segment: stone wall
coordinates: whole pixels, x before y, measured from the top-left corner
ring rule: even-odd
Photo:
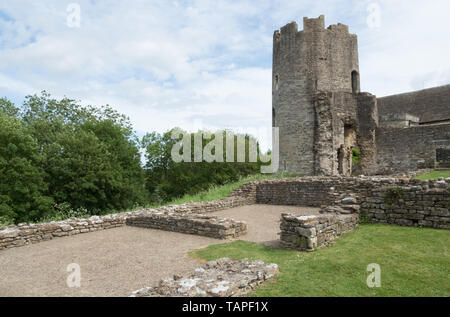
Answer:
[[[375,173],[375,161],[376,153],[375,132],[378,125],[378,116],[376,104],[376,97],[367,93],[335,92],[320,92],[315,95],[315,103],[316,119],[314,149],[315,157],[314,165],[315,167],[315,175],[337,175],[350,176],[357,166],[358,173],[366,175],[370,175]],[[360,161],[358,165],[353,167],[352,156],[352,148],[356,148],[360,150]]]
[[[259,182],[256,187],[256,202],[260,204],[309,206],[314,206],[318,207],[322,205],[329,204],[333,200],[330,190],[332,183],[322,178],[297,178],[278,180],[269,180]]]
[[[403,178],[379,177],[306,177],[302,178],[280,179],[258,181],[256,185],[256,203],[280,205],[321,206],[324,211],[330,210],[337,214],[342,213],[359,212],[365,216],[372,222],[390,223],[400,225],[429,227],[433,228],[450,229],[450,179],[442,180],[419,180]],[[351,207],[347,204],[351,200]]]
[[[381,116],[392,114],[398,114],[407,113],[420,118],[420,122],[441,121],[439,120],[450,119],[450,109],[449,105],[450,95],[450,85],[446,85],[438,87],[407,93],[378,98],[377,100],[379,112]]]
[[[346,232],[352,231],[358,224],[359,218],[357,214],[344,215],[328,214],[317,216],[298,216],[291,214],[282,214],[280,228],[280,243],[283,248],[294,249],[301,251],[312,251],[318,248],[326,246],[334,242],[340,236]]]
[[[254,203],[281,205],[291,205],[323,207],[324,212],[330,211],[338,217],[360,212],[371,221],[401,225],[430,227],[450,230],[450,179],[431,181],[424,181],[404,178],[382,177],[300,177],[294,178],[263,180],[248,183],[233,192],[229,197],[215,201],[191,203],[144,210],[83,219],[74,218],[63,221],[40,224],[22,224],[0,228],[0,250],[57,238],[123,226],[128,224],[179,232],[197,234],[224,239],[235,237],[246,232],[245,224],[237,221],[209,216],[203,214]]]
[[[134,214],[126,218],[126,225],[131,226],[149,228],[182,233],[198,235],[219,239],[230,239],[235,238],[246,233],[247,227],[246,222],[236,221],[232,219],[221,218],[199,214],[185,214],[173,212],[172,213],[162,212],[155,212],[150,210],[148,211],[144,211],[138,214]]]
[[[450,181],[443,180],[430,182],[426,181],[420,181],[394,186],[386,186],[374,187],[364,195],[360,197],[361,213],[373,222],[377,222],[408,226],[413,226],[428,227],[442,229],[450,229]]]
[[[450,147],[450,124],[442,124],[438,125],[433,125],[419,126],[402,129],[377,129],[377,172],[384,175],[397,173],[411,171],[423,168],[434,168],[437,161],[437,157],[436,152],[438,148]]]
[[[125,218],[132,213],[123,213],[119,214],[116,214],[104,216],[95,216],[85,219],[75,219],[75,218],[64,221],[54,222],[39,224],[28,224],[24,223],[17,226],[9,226],[4,228],[0,228],[0,250],[13,247],[17,247],[48,240],[55,238],[91,232],[118,227],[125,225]]]
[[[48,240],[59,237],[69,236],[118,227],[126,225],[127,218],[141,216],[145,214],[152,219],[153,227],[161,229],[170,228],[166,230],[188,233],[199,234],[220,238],[228,238],[234,235],[236,236],[245,232],[245,224],[230,220],[213,217],[204,218],[201,214],[227,209],[253,203],[255,202],[255,184],[250,183],[243,186],[232,193],[229,197],[215,201],[205,202],[194,202],[186,204],[169,206],[165,206],[155,209],[151,209],[101,216],[95,216],[85,219],[78,219],[74,218],[63,221],[38,224],[28,224],[26,223],[0,228],[0,250],[8,248],[17,247]],[[180,225],[174,227],[173,223],[178,223],[186,225],[188,223],[190,227],[186,228]],[[184,218],[180,215],[191,215]],[[148,216],[155,213],[155,217]]]

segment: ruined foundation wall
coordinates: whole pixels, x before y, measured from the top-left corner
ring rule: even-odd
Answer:
[[[298,216],[291,214],[283,214],[281,217],[280,231],[280,241],[281,247],[289,249],[295,249],[301,251],[312,251],[318,248],[324,247],[331,244],[344,233],[352,231],[358,226],[359,218],[358,214],[344,215],[339,215],[303,216]]]
[[[0,228],[0,250],[9,248],[22,246],[61,237],[69,236],[125,226],[126,224],[173,231],[203,235],[221,239],[225,239],[245,233],[246,228],[245,224],[234,220],[202,215],[212,212],[255,203],[255,184],[249,183],[236,190],[228,198],[207,202],[196,202],[178,205],[166,206],[154,209],[149,209],[103,216],[95,216],[85,219],[72,218],[64,221],[36,224],[30,224],[24,223]],[[134,219],[128,221],[129,217]]]
[[[450,182],[443,181],[425,182],[406,184],[399,186],[386,186],[374,187],[361,197],[360,202],[362,214],[373,222],[386,223],[407,226],[416,226],[443,229],[450,229]]]
[[[150,211],[128,217],[127,216],[126,223],[129,226],[157,229],[167,231],[204,236],[219,239],[231,239],[237,237],[246,233],[247,227],[245,222],[236,221],[232,219],[220,218],[212,216],[197,214],[188,214],[172,213],[154,212]]]
[[[303,178],[267,180],[257,182],[256,191],[256,199],[257,203],[280,205],[291,205],[324,207],[323,210],[328,209],[324,206],[345,206],[349,200],[354,200],[351,205],[356,204],[360,208],[352,208],[354,211],[343,211],[349,213],[358,212],[366,217],[372,222],[388,223],[397,225],[416,226],[444,229],[450,229],[450,179],[444,180],[425,181],[412,179],[404,179],[385,177],[307,177]]]

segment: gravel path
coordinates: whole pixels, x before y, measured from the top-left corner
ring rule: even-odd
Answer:
[[[261,243],[266,245],[277,246],[279,239],[278,233],[280,232],[279,226],[281,213],[290,212],[300,215],[312,215],[319,214],[319,209],[310,207],[285,206],[263,205],[248,205],[212,213],[214,215],[248,222],[247,223],[247,234],[238,238],[239,240],[243,240]]]
[[[91,233],[60,238],[32,245],[0,251],[0,296],[128,296],[134,290],[157,283],[161,279],[177,274],[187,273],[199,265],[197,261],[188,257],[187,253],[191,250],[205,247],[212,244],[222,243],[225,241],[203,237],[143,228],[123,227]],[[214,213],[215,215],[248,221],[248,233],[238,239],[274,245],[278,237],[280,212],[290,211],[300,214],[314,214],[319,211],[313,208],[259,205],[250,205]],[[81,274],[81,288],[69,288],[65,282],[69,274],[66,269],[70,263],[80,264]]]

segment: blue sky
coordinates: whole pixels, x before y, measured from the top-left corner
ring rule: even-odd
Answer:
[[[324,13],[327,25],[340,22],[349,25],[351,33],[358,33],[360,58],[361,89],[382,96],[450,83],[450,40],[450,0],[427,1],[411,0],[347,1],[312,0],[248,1],[174,0],[122,1],[0,0],[0,94],[20,104],[25,96],[46,90],[56,97],[67,96],[92,105],[109,104],[129,117],[140,135],[148,131],[164,131],[175,126],[191,130],[198,128],[234,128],[238,130],[266,128],[271,126],[271,71],[273,31],[292,21],[297,21],[301,29],[303,16],[316,17]],[[81,9],[80,28],[67,27],[68,3],[78,3]],[[373,27],[367,21],[370,14],[369,8],[375,4],[380,10],[379,27]]]

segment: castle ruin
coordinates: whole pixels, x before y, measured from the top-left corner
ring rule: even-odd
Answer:
[[[341,24],[326,26],[323,15],[316,19],[303,18],[303,30],[299,32],[297,23],[293,22],[274,32],[273,51],[272,125],[279,128],[279,137],[280,171],[304,175],[343,175],[362,174],[366,175],[399,173],[445,165],[450,163],[450,85],[403,94],[379,98],[369,93],[360,92],[360,84],[357,35],[349,33],[348,26]],[[353,164],[353,152],[360,153],[358,164]]]

